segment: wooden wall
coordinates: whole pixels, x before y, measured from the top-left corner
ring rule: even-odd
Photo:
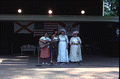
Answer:
[[[112,29],[114,28],[110,27],[111,24],[111,27],[114,23],[97,22],[80,22],[80,37],[83,43],[81,44],[84,45],[88,44],[92,45],[94,41],[95,42],[99,42],[98,43],[100,47],[102,52],[100,53],[102,54],[108,56],[106,55],[110,56],[119,55],[118,49],[119,45],[118,42],[120,41],[116,41],[115,44],[112,39],[113,35]],[[14,31],[14,22],[11,21],[7,22],[8,21],[1,22],[3,21],[0,22],[1,26],[1,50],[0,54],[8,55],[9,54],[20,54],[20,46],[27,44],[31,44],[36,46],[38,45],[38,41],[40,37],[35,37],[34,38],[33,33],[29,34],[15,34]],[[13,45],[13,52],[11,51],[12,49],[12,43]],[[115,51],[109,49],[111,49],[111,48],[115,50]]]

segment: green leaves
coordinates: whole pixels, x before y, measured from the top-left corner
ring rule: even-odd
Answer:
[[[119,0],[105,0],[104,3],[104,15],[107,16],[119,16]]]

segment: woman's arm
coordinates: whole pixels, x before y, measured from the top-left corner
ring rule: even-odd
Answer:
[[[80,38],[79,36],[78,39],[78,40],[81,45],[82,42]]]
[[[47,41],[51,41],[50,37],[49,39],[48,37]]]
[[[38,40],[45,43],[46,43],[46,41],[42,39],[42,37]]]
[[[72,43],[72,36],[70,40],[70,46]]]
[[[65,39],[66,37],[67,48],[68,50],[68,44],[69,42],[67,34],[66,36]]]
[[[53,36],[52,34],[51,39],[53,42],[54,35]]]
[[[67,44],[69,43],[68,36],[66,35],[65,37]]]

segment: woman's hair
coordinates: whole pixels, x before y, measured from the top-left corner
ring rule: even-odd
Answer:
[[[43,36],[47,33],[48,35],[48,32],[44,32],[44,34],[42,34]]]
[[[58,31],[56,28],[53,32],[54,35],[56,30],[58,33]]]
[[[47,33],[48,35],[48,32],[43,33],[46,34]]]

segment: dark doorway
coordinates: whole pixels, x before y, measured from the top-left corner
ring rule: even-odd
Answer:
[[[107,22],[81,22],[80,25],[80,36],[82,40],[83,44],[82,42],[83,48],[83,54],[92,54],[97,55],[95,54],[99,55],[110,56],[112,52],[111,50],[110,50],[112,46],[111,45],[113,35],[112,30],[113,23]]]

